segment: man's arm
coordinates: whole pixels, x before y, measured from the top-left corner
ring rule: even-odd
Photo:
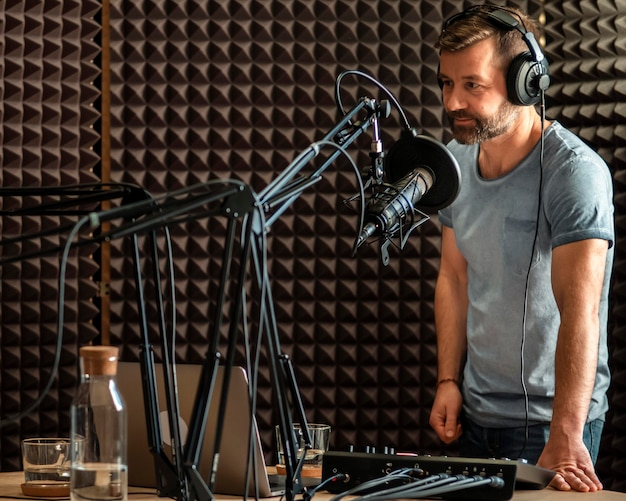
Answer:
[[[591,458],[582,440],[584,427],[587,417],[597,369],[599,334],[599,306],[603,284],[608,244],[605,240],[590,239],[559,246],[553,250],[552,277],[553,292],[561,315],[561,320],[555,356],[555,392],[553,414],[550,430],[550,437],[537,464],[558,471],[551,485],[561,490],[595,491],[603,488],[596,475]]]
[[[430,417],[430,424],[443,442],[449,443],[457,439],[461,433],[461,427],[458,418],[461,410],[462,400],[459,385],[462,368],[465,361],[466,349],[467,291],[467,264],[457,247],[453,230],[445,226],[442,231],[442,245],[440,269],[435,291],[435,321],[437,336],[438,380],[437,390]]]

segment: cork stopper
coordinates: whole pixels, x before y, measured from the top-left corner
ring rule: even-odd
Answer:
[[[116,375],[117,361],[119,351],[118,347],[112,346],[84,346],[80,348],[80,356],[82,359],[82,365],[84,374],[95,375]]]

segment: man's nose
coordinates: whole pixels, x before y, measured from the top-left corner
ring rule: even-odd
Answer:
[[[443,96],[443,103],[446,110],[451,111],[455,111],[465,109],[466,105],[467,104],[462,91],[458,86],[450,85],[444,89]]]

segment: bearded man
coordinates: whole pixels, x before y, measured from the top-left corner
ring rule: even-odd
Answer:
[[[446,444],[458,439],[461,456],[522,459],[556,471],[552,486],[562,490],[594,491],[603,489],[594,469],[608,402],[606,392],[610,381],[607,344],[608,291],[613,259],[614,227],[612,180],[607,164],[590,148],[558,122],[544,119],[544,92],[549,86],[549,68],[539,46],[536,23],[518,10],[488,5],[473,7],[447,20],[438,42],[440,53],[439,76],[443,101],[454,137],[448,146],[461,167],[462,179],[458,198],[439,214],[442,230],[441,262],[435,293],[435,316],[438,356],[438,383],[429,423]]]

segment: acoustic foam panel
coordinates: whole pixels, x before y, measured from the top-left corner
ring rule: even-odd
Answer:
[[[100,33],[99,2],[59,1],[43,2],[8,0],[0,4],[0,97],[0,184],[3,189],[22,189],[99,181],[93,170],[100,160],[94,148],[101,138],[95,127],[101,115],[95,105],[100,93],[94,82],[99,77],[98,58],[100,49],[96,41]],[[0,266],[1,291],[0,334],[0,414],[3,420],[27,409],[42,393],[49,379],[54,360],[58,336],[57,332],[60,256],[53,253]],[[15,470],[21,467],[20,439],[25,437],[69,435],[69,409],[77,378],[77,346],[88,342],[99,333],[93,321],[98,311],[92,300],[98,289],[91,277],[99,270],[93,256],[96,246],[87,246],[79,251],[72,251],[68,264],[64,334],[61,345],[59,372],[50,391],[36,409],[20,420],[3,424],[0,440],[0,470]],[[0,239],[29,235],[73,222],[72,217],[38,215],[34,216],[2,216]],[[55,234],[27,239],[22,243],[0,246],[0,258],[41,252],[65,243],[66,235]],[[53,196],[11,196],[4,193],[0,200],[1,211],[32,207],[54,200]]]
[[[436,81],[437,53],[432,47],[444,19],[472,2],[263,2],[233,1],[172,3],[146,2],[136,6],[113,1],[111,22],[112,76],[112,147],[113,177],[138,184],[157,195],[214,178],[238,178],[261,191],[308,145],[325,134],[339,120],[333,90],[335,77],[345,69],[362,69],[379,79],[396,95],[419,130],[440,140],[449,140]],[[437,454],[445,451],[427,425],[436,374],[432,300],[438,261],[439,232],[436,220],[423,225],[402,252],[393,251],[390,267],[382,267],[377,246],[368,246],[352,256],[351,249],[356,230],[356,218],[341,203],[356,190],[348,162],[340,160],[324,173],[324,179],[303,195],[274,223],[269,236],[269,264],[282,349],[293,359],[309,420],[332,423],[334,448],[390,445]],[[172,229],[175,243],[177,313],[176,356],[180,362],[199,362],[206,356],[211,309],[218,280],[225,221],[215,220]],[[137,359],[139,341],[134,283],[131,277],[128,241],[118,243],[111,262],[118,274],[112,284],[112,340],[123,345],[126,359]],[[259,415],[265,446],[272,451],[274,417],[268,375],[261,376]],[[563,10],[549,19],[557,26],[547,28],[547,54],[559,74],[559,52],[559,20],[580,15],[569,5],[550,7]],[[362,80],[347,83],[344,98],[350,106],[361,96],[385,97]],[[398,136],[400,125],[395,111],[382,125],[387,148]],[[369,142],[365,139],[351,149],[358,165],[368,165]],[[543,2],[526,2],[521,7],[537,16],[544,7]],[[598,50],[577,34],[567,33],[568,40]],[[603,140],[609,129],[603,129],[586,137]],[[156,306],[148,302],[149,318],[155,319]],[[159,341],[152,324],[152,342]],[[593,84],[584,91],[591,99]]]
[[[625,354],[626,336],[624,309],[624,234],[626,203],[625,197],[626,155],[626,128],[624,124],[626,113],[626,86],[624,80],[626,73],[626,13],[618,1],[593,1],[546,3],[546,32],[553,76],[553,82],[549,90],[549,113],[564,123],[598,151],[611,167],[614,179],[616,240],[615,259],[611,294],[610,345],[612,380],[610,391],[610,406],[597,469],[606,486],[615,490],[626,491],[626,482],[622,473],[626,470],[626,423],[624,419],[626,396],[626,358]]]

